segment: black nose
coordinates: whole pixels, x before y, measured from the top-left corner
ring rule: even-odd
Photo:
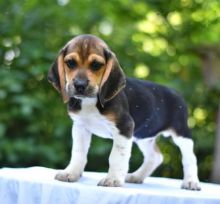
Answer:
[[[74,80],[73,84],[77,92],[77,93],[82,94],[84,93],[86,88],[87,88],[88,84],[88,80],[84,79],[78,79]]]

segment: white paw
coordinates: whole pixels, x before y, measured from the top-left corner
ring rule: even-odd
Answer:
[[[143,183],[143,178],[141,178],[141,177],[131,173],[130,173],[128,174],[127,175],[125,181],[129,183]]]
[[[108,177],[107,175],[107,177],[102,179],[98,184],[98,186],[113,187],[121,187],[124,183],[124,181],[118,179],[113,177]]]
[[[60,171],[55,175],[55,179],[60,181],[67,182],[74,182],[79,180],[81,176],[80,174],[75,174],[71,172],[71,173],[67,171],[63,170],[61,171]]]
[[[182,189],[193,190],[195,190],[200,191],[201,189],[200,184],[199,186],[199,181],[193,181],[189,180],[191,181],[183,181],[182,185],[181,186]]]

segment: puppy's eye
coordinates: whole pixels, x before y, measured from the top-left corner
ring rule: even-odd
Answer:
[[[99,70],[103,65],[104,64],[99,62],[95,60],[91,63],[91,69],[95,71]]]
[[[70,59],[65,62],[67,65],[69,69],[72,69],[76,68],[77,64],[75,60],[74,59]]]

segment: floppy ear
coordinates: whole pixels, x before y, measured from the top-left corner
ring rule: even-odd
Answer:
[[[103,108],[105,104],[105,103],[113,98],[125,87],[126,83],[125,75],[124,74],[114,53],[106,50],[104,52],[106,59],[107,62],[106,69],[102,77],[102,78],[99,90],[99,95],[98,93],[99,100]]]
[[[64,103],[68,102],[69,100],[69,98],[66,92],[65,87],[66,81],[65,77],[65,73],[63,57],[63,51],[61,51],[55,62],[52,65],[48,73],[48,77],[47,75],[48,80],[59,93],[61,93]]]

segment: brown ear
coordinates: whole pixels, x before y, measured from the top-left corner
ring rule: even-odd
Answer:
[[[65,87],[66,81],[65,77],[65,73],[63,57],[63,53],[61,50],[60,54],[56,60],[52,65],[48,73],[48,77],[47,75],[48,80],[59,93],[61,93],[64,103],[65,103],[69,101],[69,98],[66,92]]]
[[[103,108],[105,104],[105,103],[113,98],[125,87],[126,83],[125,75],[124,74],[114,53],[105,50],[105,54],[107,63],[106,69],[102,77],[102,78],[99,90],[99,100],[102,106]]]

